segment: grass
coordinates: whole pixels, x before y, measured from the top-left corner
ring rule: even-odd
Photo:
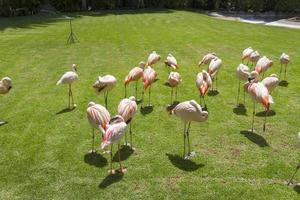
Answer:
[[[296,30],[235,22],[218,20],[196,12],[167,10],[145,10],[140,12],[128,11],[103,12],[99,14],[75,13],[73,24],[80,43],[66,45],[69,28],[68,23],[62,16],[39,16],[8,18],[0,18],[0,76],[9,76],[13,79],[14,87],[9,94],[1,97],[1,118],[9,123],[0,127],[0,199],[299,199],[300,187],[288,187],[283,184],[291,175],[299,161],[296,134],[299,130],[300,50],[300,31]],[[117,77],[119,83],[109,96],[109,110],[113,116],[116,112],[117,105],[124,95],[123,80],[128,71],[141,60],[145,60],[151,50],[155,50],[164,58],[170,51],[176,56],[181,67],[179,71],[184,79],[179,89],[179,101],[198,99],[198,94],[195,85],[195,78],[200,69],[195,65],[206,52],[215,51],[224,63],[219,75],[219,94],[206,99],[210,113],[207,123],[191,123],[191,141],[198,156],[189,161],[182,161],[179,157],[182,153],[182,133],[183,125],[177,118],[169,116],[165,109],[170,99],[170,89],[164,85],[168,75],[162,61],[153,67],[159,72],[158,79],[152,89],[154,109],[150,114],[137,113],[133,126],[134,139],[137,149],[132,155],[127,154],[124,163],[128,168],[128,173],[122,175],[108,176],[108,155],[98,155],[93,157],[87,153],[91,146],[91,129],[86,117],[86,108],[89,100],[104,104],[103,96],[96,95],[91,86],[99,75],[111,74]],[[247,112],[244,116],[233,113],[236,102],[237,86],[235,70],[240,61],[241,51],[249,45],[274,60],[274,65],[266,74],[279,73],[278,57],[283,51],[289,54],[292,60],[288,69],[288,87],[277,87],[272,95],[276,103],[271,107],[275,114],[268,117],[266,133],[262,131],[263,117],[255,117],[256,135],[246,131],[250,128],[252,107],[251,99],[247,96],[246,103]],[[73,63],[78,65],[79,80],[74,84],[73,91],[78,107],[71,112],[56,114],[67,106],[67,86],[55,86],[56,81]],[[257,112],[263,111],[263,107],[257,106]],[[130,91],[134,94],[134,83]],[[295,178],[300,180],[300,172]]]

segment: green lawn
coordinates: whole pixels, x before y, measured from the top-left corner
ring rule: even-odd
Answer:
[[[300,187],[288,187],[283,184],[291,175],[299,161],[299,152],[296,136],[299,130],[300,90],[300,30],[262,26],[214,19],[200,13],[188,11],[160,10],[154,11],[147,10],[138,12],[128,11],[103,12],[97,15],[81,13],[72,14],[76,17],[73,24],[80,43],[65,45],[69,32],[68,22],[62,16],[34,16],[10,18],[0,18],[0,77],[9,76],[13,79],[14,87],[8,95],[1,96],[0,110],[0,118],[9,123],[0,127],[0,199],[299,199]],[[156,50],[164,59],[169,52],[175,55],[181,67],[179,71],[184,81],[179,89],[179,101],[194,99],[199,100],[195,82],[196,74],[201,70],[197,66],[199,59],[208,52],[215,51],[223,61],[223,66],[219,74],[219,94],[206,99],[210,113],[209,120],[205,123],[192,123],[191,130],[192,147],[199,155],[189,161],[182,161],[179,157],[182,153],[183,139],[182,134],[183,124],[180,120],[166,112],[166,106],[170,100],[170,89],[164,85],[168,73],[162,61],[155,65],[159,79],[152,87],[154,110],[149,114],[144,114],[139,111],[133,124],[134,138],[137,149],[132,155],[126,154],[124,165],[128,167],[128,173],[122,175],[108,176],[108,168],[109,154],[93,156],[86,154],[91,147],[91,129],[86,117],[86,108],[89,101],[104,104],[103,95],[97,96],[91,86],[99,75],[112,74],[118,78],[117,86],[109,95],[109,110],[113,116],[116,112],[117,105],[124,95],[123,80],[128,71],[140,61],[146,59],[151,50]],[[271,107],[276,114],[268,117],[266,133],[262,131],[263,117],[255,117],[256,134],[245,133],[251,126],[252,102],[248,96],[246,100],[247,113],[239,116],[233,112],[236,103],[237,83],[235,70],[240,61],[241,51],[249,45],[274,60],[274,66],[266,74],[279,73],[278,57],[283,51],[289,54],[292,60],[288,69],[288,87],[277,87],[273,94],[275,104]],[[67,106],[67,86],[55,86],[56,82],[65,71],[69,70],[72,63],[77,63],[79,78],[73,87],[74,98],[78,106],[74,111],[61,114],[55,114]],[[257,106],[258,113],[263,110],[262,106]],[[295,178],[300,181],[300,171]],[[133,84],[130,92],[133,93]]]

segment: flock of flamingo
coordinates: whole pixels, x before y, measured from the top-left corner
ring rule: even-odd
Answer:
[[[125,98],[121,100],[117,109],[117,115],[112,117],[107,109],[108,99],[108,94],[116,85],[117,79],[111,75],[99,76],[93,85],[96,92],[104,94],[105,106],[91,102],[88,103],[87,114],[87,118],[92,128],[92,153],[96,153],[95,146],[95,129],[102,134],[101,147],[104,150],[110,145],[110,151],[104,151],[110,153],[110,168],[109,173],[113,174],[117,171],[112,168],[112,158],[113,144],[118,144],[119,160],[119,172],[126,172],[127,169],[122,166],[120,158],[120,143],[123,136],[125,136],[125,144],[134,150],[131,126],[135,115],[138,109],[137,105],[138,85],[139,79],[143,80],[142,104],[141,109],[144,105],[144,94],[148,89],[148,102],[147,106],[151,106],[151,87],[158,75],[153,66],[160,60],[161,56],[154,51],[148,56],[147,62],[141,62],[129,72],[124,81],[125,91]],[[222,65],[222,60],[218,57],[216,53],[209,53],[202,58],[198,65],[208,65],[208,70],[202,70],[196,77],[196,86],[199,92],[199,103],[194,100],[190,100],[177,104],[173,103],[174,89],[175,91],[175,99],[177,99],[177,88],[181,81],[181,75],[177,72],[178,68],[177,60],[172,54],[168,54],[164,62],[169,71],[169,75],[167,83],[171,88],[171,95],[170,114],[174,115],[181,119],[184,123],[184,129],[183,134],[184,138],[183,153],[183,158],[188,159],[196,155],[191,151],[189,133],[191,122],[205,122],[208,118],[209,114],[205,100],[205,96],[209,90],[217,91],[218,74]],[[262,104],[265,109],[265,119],[263,129],[265,131],[266,118],[270,108],[270,104],[274,103],[271,93],[279,83],[284,65],[284,81],[286,78],[286,69],[290,59],[288,55],[283,52],[279,59],[281,65],[279,78],[276,73],[264,78],[265,72],[273,65],[273,61],[265,56],[260,56],[259,52],[249,47],[242,52],[242,63],[237,66],[236,73],[238,81],[237,106],[245,105],[245,93],[248,93],[252,98],[253,102],[252,131],[254,131],[253,124],[254,124],[255,108],[256,103]],[[72,83],[78,79],[76,64],[72,64],[72,70],[67,72],[57,81],[57,85],[64,84],[69,84],[69,108],[75,107],[72,90]],[[5,77],[0,82],[0,94],[5,94],[9,92],[12,87],[12,81],[9,77]],[[135,82],[135,96],[131,96],[127,99],[127,87],[131,82]],[[243,83],[244,93],[244,104],[240,104],[239,99],[240,94],[241,82]],[[129,143],[126,132],[127,126],[129,126]],[[252,70],[248,67],[250,61]],[[243,64],[246,60],[247,64]]]

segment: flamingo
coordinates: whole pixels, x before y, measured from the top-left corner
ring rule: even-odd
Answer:
[[[217,89],[217,76],[220,69],[222,65],[222,60],[220,58],[216,57],[217,58],[212,59],[208,67],[208,72],[211,77],[212,81],[212,88],[214,91],[213,84],[215,78],[216,81],[216,91]]]
[[[73,82],[77,80],[78,78],[77,72],[77,68],[75,64],[72,64],[72,71],[69,71],[63,74],[63,76],[58,80],[60,81],[57,81],[56,85],[64,84],[68,84],[69,86],[69,109],[71,109],[70,102],[70,96],[72,100],[72,104],[75,109],[76,105],[75,103],[74,105],[74,102],[73,95],[71,87]]]
[[[176,58],[170,53],[169,53],[165,61],[164,60],[165,65],[169,67],[174,70],[178,69],[178,66]]]
[[[261,57],[257,62],[255,68],[255,72],[256,70],[259,74],[263,73],[263,77],[264,77],[265,71],[273,65],[273,61],[268,58],[265,56]]]
[[[284,79],[286,79],[286,70],[287,66],[290,61],[290,59],[289,55],[285,54],[287,53],[282,53],[280,57],[280,61],[281,65],[279,78],[281,78],[282,66],[285,65],[285,74]]]
[[[199,68],[202,64],[210,64],[211,60],[216,58],[217,57],[216,53],[212,52],[214,53],[209,53],[204,56],[201,61],[200,60],[198,64]]]
[[[110,115],[106,108],[99,104],[97,104],[93,102],[89,102],[87,110],[86,109],[87,114],[87,118],[92,128],[92,151],[90,152],[95,153],[95,145],[94,140],[95,142],[95,136],[94,129],[99,129],[97,130],[101,131],[102,135],[104,134],[108,124],[110,120]]]
[[[151,66],[155,64],[156,62],[160,60],[161,56],[156,53],[156,51],[153,51],[148,57],[148,59],[146,65],[147,66]]]
[[[111,75],[106,75],[102,77],[100,75],[94,84],[93,87],[96,91],[98,93],[104,92],[105,105],[106,109],[107,107],[107,100],[109,91],[111,91],[115,86],[117,81],[115,77]]]
[[[125,144],[126,146],[129,145],[133,151],[132,135],[132,131],[131,126],[132,122],[133,118],[135,115],[137,111],[136,97],[132,96],[131,97],[123,99],[119,104],[118,109],[118,115],[122,116],[125,122],[130,125],[129,127],[130,137],[130,143],[128,144],[127,139],[127,135],[125,132]]]
[[[254,63],[257,63],[260,58],[260,55],[258,51],[253,51],[250,55],[249,60],[252,64],[253,67]]]
[[[252,133],[254,129],[253,127],[254,123],[255,107],[256,102],[260,103],[264,106],[265,110],[265,116],[263,128],[263,131],[265,131],[266,123],[266,118],[270,107],[271,106],[269,105],[274,103],[272,96],[269,93],[268,89],[267,88],[263,83],[259,82],[254,82],[256,81],[252,80],[256,78],[251,77],[252,72],[249,77],[249,82],[245,84],[245,90],[249,93],[252,98],[253,102],[253,107],[252,126]]]
[[[170,72],[168,79],[168,82],[169,86],[173,89],[171,89],[171,106],[173,103],[173,94],[174,88],[176,88],[175,91],[175,98],[177,101],[177,92],[178,86],[181,82],[181,75],[177,72]]]
[[[125,98],[127,95],[126,88],[129,83],[133,81],[137,82],[136,83],[135,88],[135,96],[137,99],[137,86],[138,82],[143,75],[143,71],[145,66],[145,62],[142,61],[140,62],[138,67],[134,67],[125,78],[124,85],[125,83]]]
[[[1,79],[0,84],[0,94],[7,94],[12,88],[12,82],[11,78],[7,77],[5,77]],[[0,125],[3,125],[4,124],[8,122],[0,122]]]
[[[101,148],[104,149],[108,146],[111,145],[110,158],[111,158],[110,163],[110,174],[114,174],[115,172],[112,168],[112,156],[113,144],[118,144],[118,153],[120,169],[118,170],[122,173],[123,173],[127,171],[127,169],[122,167],[120,155],[120,141],[123,136],[125,133],[127,125],[124,120],[122,116],[118,115],[111,119],[105,132],[103,135],[102,139]]]
[[[280,81],[279,80],[278,76],[275,74],[274,74],[270,75],[271,76],[265,78],[261,81],[263,85],[267,88],[270,94],[271,94],[271,93],[278,85]]]
[[[251,53],[255,51],[251,48],[253,47],[247,47],[249,48],[244,49],[242,53],[242,61],[247,60],[248,60],[249,63]],[[248,63],[247,64],[248,66]]]
[[[240,89],[240,85],[241,81],[247,81],[250,74],[250,70],[247,66],[243,64],[239,64],[239,65],[236,70],[236,75],[238,79],[238,90],[237,101],[237,105],[239,105],[239,101]],[[244,105],[245,103],[245,89],[244,91]]]
[[[149,66],[144,70],[143,77],[143,81],[144,87],[143,96],[142,100],[144,97],[144,93],[147,89],[149,86],[149,99],[148,106],[150,106],[151,94],[151,88],[152,84],[155,80],[157,76],[157,72],[151,67]]]
[[[201,103],[201,97],[203,100],[205,105],[204,106],[205,110],[206,109],[206,105],[204,97],[208,90],[212,85],[212,81],[210,76],[209,73],[204,70],[203,71],[197,74],[196,81],[196,85],[199,91],[200,95],[200,105]]]
[[[189,100],[191,101],[186,101],[179,104],[171,111],[171,114],[173,114],[180,118],[184,123],[184,151],[183,158],[188,160],[190,156],[194,156],[195,154],[196,153],[190,151],[190,146],[189,133],[191,122],[205,122],[208,118],[208,113],[207,111],[203,111],[200,105],[194,100]],[[186,154],[186,140],[187,138],[188,148],[188,154]]]
[[[300,169],[300,163],[298,163],[298,166],[297,164],[296,169],[294,173],[287,184],[288,186],[293,182],[291,181],[295,178],[294,177],[299,169]],[[298,134],[298,145],[300,145],[300,131]]]

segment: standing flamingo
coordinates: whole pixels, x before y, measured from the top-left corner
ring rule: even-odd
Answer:
[[[246,91],[251,95],[253,102],[253,107],[252,126],[252,133],[254,129],[254,127],[253,129],[254,124],[255,106],[256,102],[260,103],[264,106],[265,110],[265,118],[263,127],[263,131],[265,131],[266,123],[266,119],[270,106],[270,104],[274,103],[272,96],[270,95],[268,90],[266,86],[260,82],[258,82],[252,81],[251,75],[250,74],[249,81],[251,82],[246,83],[245,86]]]
[[[204,108],[207,109],[207,108],[204,97],[208,90],[212,85],[212,81],[210,76],[209,73],[204,70],[203,71],[197,74],[196,81],[196,85],[199,91],[200,95],[200,104],[202,104],[201,101],[202,98],[204,102]]]
[[[150,106],[151,98],[151,88],[152,84],[155,80],[157,76],[157,73],[156,72],[152,67],[148,66],[144,71],[143,75],[143,79],[144,89],[142,96],[143,96],[142,99],[144,99],[144,93],[147,89],[149,86],[149,99],[148,106]]]
[[[101,131],[102,135],[104,134],[108,124],[110,120],[110,115],[106,108],[99,104],[95,104],[94,102],[90,102],[88,105],[87,111],[87,117],[90,124],[92,128],[92,148],[91,152],[93,153],[97,152],[95,150],[95,134],[94,129]]]
[[[127,95],[127,94],[126,90],[127,86],[130,82],[134,81],[136,82],[135,89],[135,96],[137,100],[137,93],[138,81],[143,75],[143,71],[145,66],[145,62],[142,61],[140,62],[138,67],[134,67],[125,78],[125,99]]]
[[[0,84],[0,94],[7,94],[12,88],[12,82],[11,78],[7,77],[5,77],[1,79]],[[3,125],[4,124],[8,122],[0,122],[0,125]]]
[[[118,170],[122,173],[123,173],[127,171],[127,169],[122,167],[120,155],[120,141],[123,136],[125,133],[127,125],[122,117],[123,116],[117,115],[111,119],[107,128],[102,138],[101,148],[104,149],[108,146],[111,145],[110,158],[110,174],[114,174],[115,172],[116,171],[112,169],[112,160],[113,144],[118,144],[118,153],[120,169]]]
[[[210,64],[211,60],[216,58],[217,57],[216,53],[212,52],[214,53],[209,53],[204,56],[201,61],[200,60],[198,64],[199,68],[202,64]]]
[[[136,98],[132,96],[131,97],[123,99],[119,104],[118,109],[118,115],[122,116],[126,124],[130,124],[129,133],[130,131],[130,143],[128,144],[127,139],[127,135],[125,132],[125,143],[126,147],[127,145],[131,147],[131,150],[134,150],[132,140],[132,130],[131,126],[133,118],[137,111],[137,109]]]
[[[257,62],[255,68],[255,72],[256,70],[259,74],[263,73],[263,77],[264,77],[265,71],[273,65],[273,61],[268,58],[265,56],[261,57]]]
[[[76,104],[74,104],[73,94],[72,91],[71,86],[74,81],[78,79],[77,70],[77,68],[75,64],[73,64],[72,67],[72,71],[69,71],[63,74],[63,76],[59,79],[61,80],[57,81],[56,85],[64,84],[68,84],[69,86],[69,95],[68,93],[69,97],[69,109],[71,109],[70,102],[70,96],[72,100],[72,106],[75,107],[76,107]]]
[[[285,54],[287,53],[282,53],[280,57],[280,61],[281,65],[279,78],[281,78],[282,66],[285,65],[285,72],[284,81],[286,78],[286,70],[287,66],[290,61],[290,59],[289,55]]]
[[[274,74],[270,75],[271,76],[265,78],[261,81],[263,85],[267,88],[270,94],[271,94],[271,93],[278,85],[280,81],[279,80],[279,79],[276,74]]]
[[[192,121],[197,122],[203,122],[207,120],[208,118],[208,113],[207,111],[203,111],[200,105],[194,100],[189,100],[191,101],[186,101],[179,104],[170,112],[175,115],[181,119],[184,123],[184,153],[183,155],[184,159],[189,159],[190,156],[194,156],[196,152],[191,152],[190,147],[190,143],[189,134],[190,126]],[[186,154],[186,140],[187,138],[188,148],[188,154]]]
[[[242,53],[242,61],[247,60],[249,63],[251,53],[255,51],[251,48],[253,47],[249,47],[245,49],[244,49]],[[248,66],[248,63],[247,64]]]
[[[260,55],[258,51],[253,51],[250,55],[249,60],[252,64],[252,66],[257,63],[260,58]]]
[[[98,93],[104,92],[105,105],[106,109],[107,107],[107,100],[109,91],[111,91],[115,86],[117,81],[115,77],[111,75],[106,75],[102,77],[100,75],[94,84],[93,87],[96,91]]]
[[[156,53],[156,51],[153,51],[148,57],[148,59],[146,65],[147,66],[151,66],[155,64],[156,62],[160,60],[161,56]]]
[[[247,81],[250,74],[250,70],[247,66],[243,64],[239,64],[239,65],[236,70],[236,75],[238,79],[238,90],[237,101],[237,105],[239,105],[239,101],[240,89],[240,84],[242,80],[243,82]],[[244,91],[244,106],[245,104],[245,89]]]
[[[171,106],[173,103],[173,94],[174,88],[176,88],[175,91],[175,100],[177,100],[177,92],[178,86],[181,82],[181,75],[177,72],[170,72],[168,79],[168,83],[171,88],[172,88],[171,91]]]
[[[297,167],[296,165],[296,170],[295,171],[291,177],[287,184],[289,186],[293,181],[294,177],[299,169],[300,169],[300,163],[298,163]],[[298,134],[298,145],[300,145],[300,131]]]
[[[217,92],[217,82],[218,78],[217,76],[220,69],[222,65],[222,60],[220,58],[216,57],[217,58],[212,59],[208,67],[208,72],[211,77],[212,81],[212,90],[214,90],[213,85],[214,79],[216,82],[216,89],[215,89]]]
[[[176,58],[170,53],[169,53],[165,61],[164,60],[165,65],[169,67],[174,70],[178,69],[178,66]]]

